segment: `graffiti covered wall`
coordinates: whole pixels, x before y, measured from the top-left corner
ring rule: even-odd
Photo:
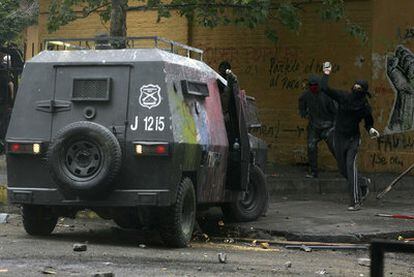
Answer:
[[[265,37],[262,29],[252,30],[240,28],[236,31],[234,27],[229,26],[212,29],[207,29],[193,26],[193,44],[206,50],[205,60],[212,66],[216,68],[221,61],[226,60],[230,62],[241,83],[241,87],[246,90],[247,94],[256,97],[260,118],[263,124],[261,128],[254,133],[267,141],[270,147],[269,152],[270,160],[277,163],[292,164],[303,164],[307,162],[306,132],[307,121],[299,117],[298,108],[298,98],[302,93],[310,74],[322,74],[321,66],[324,61],[329,60],[333,63],[333,75],[331,79],[332,86],[342,89],[349,89],[355,80],[363,78],[370,80],[370,45],[363,45],[358,41],[347,34],[342,23],[325,23],[321,21],[318,10],[319,6],[316,2],[304,5],[304,18],[301,31],[297,34],[287,31],[281,26],[276,28],[279,32],[280,41],[275,45]],[[372,16],[371,1],[348,1],[346,7],[351,18],[370,32]],[[325,145],[321,142],[319,159],[321,167],[328,169],[336,169],[336,163]],[[279,22],[274,22],[275,26],[279,26]]]
[[[400,172],[414,162],[414,54],[414,22],[411,11],[414,7],[414,1],[406,0],[399,0],[397,5],[392,5],[393,1],[381,0],[376,0],[373,9],[374,16],[372,26],[372,88],[374,94],[373,103],[377,125],[383,136],[374,143],[369,145],[363,158],[363,164],[366,171],[391,171]]]

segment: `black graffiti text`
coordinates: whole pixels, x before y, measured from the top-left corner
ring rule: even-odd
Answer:
[[[404,134],[394,134],[396,135],[392,135],[381,137],[377,140],[377,147],[378,151],[383,152],[387,152],[397,150],[414,150],[414,138],[411,136]]]

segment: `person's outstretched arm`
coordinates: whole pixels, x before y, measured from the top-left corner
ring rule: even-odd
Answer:
[[[365,107],[365,112],[364,110],[365,115],[364,118],[365,128],[371,137],[372,138],[378,138],[380,135],[378,131],[373,127],[374,125],[374,120],[372,114],[372,109],[368,102]]]
[[[342,102],[348,93],[344,91],[333,89],[328,86],[329,76],[330,75],[332,70],[332,65],[331,67],[330,63],[326,62],[323,69],[324,74],[321,80],[321,89],[323,93],[324,93],[339,103]]]

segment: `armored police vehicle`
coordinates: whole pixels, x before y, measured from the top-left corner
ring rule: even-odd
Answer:
[[[103,39],[51,40],[45,42],[46,49],[26,63],[6,136],[7,148],[8,195],[10,203],[21,204],[25,231],[31,235],[46,235],[52,233],[59,217],[74,217],[78,211],[89,208],[105,219],[112,219],[123,228],[140,228],[144,226],[156,228],[167,245],[175,247],[185,247],[191,239],[197,210],[212,206],[221,206],[227,218],[234,221],[255,220],[266,211],[268,198],[264,173],[267,152],[265,142],[249,134],[249,129],[259,125],[255,117],[254,99],[245,96],[239,89],[236,76],[227,70],[227,81],[202,61],[203,51],[158,37],[125,38],[126,49],[112,49],[111,37],[102,43]],[[221,96],[227,94],[227,113],[223,114]],[[149,39],[156,47],[147,47]],[[135,45],[145,40],[143,48]]]

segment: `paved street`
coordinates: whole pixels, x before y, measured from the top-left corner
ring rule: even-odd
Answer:
[[[83,219],[72,220],[68,219],[61,220],[52,236],[45,238],[37,238],[28,236],[23,230],[20,215],[11,215],[9,223],[0,225],[0,276],[43,276],[42,270],[60,276],[91,276],[97,273],[111,272],[116,276],[137,276],[141,275],[152,276],[226,276],[231,274],[237,276],[320,276],[324,269],[328,276],[369,276],[369,268],[358,264],[358,258],[368,258],[369,252],[360,250],[344,251],[318,251],[306,252],[298,250],[287,250],[282,247],[271,247],[271,249],[263,249],[242,244],[211,243],[193,242],[190,248],[182,249],[166,249],[158,242],[155,233],[143,234],[119,229],[110,221]],[[414,260],[412,256],[396,255],[387,255],[386,264],[388,276],[412,276],[414,272]],[[87,241],[88,245],[87,252],[75,252],[71,249],[74,243]],[[227,263],[223,264],[218,261],[218,253],[227,253]],[[291,262],[291,267],[284,266],[286,262]]]

